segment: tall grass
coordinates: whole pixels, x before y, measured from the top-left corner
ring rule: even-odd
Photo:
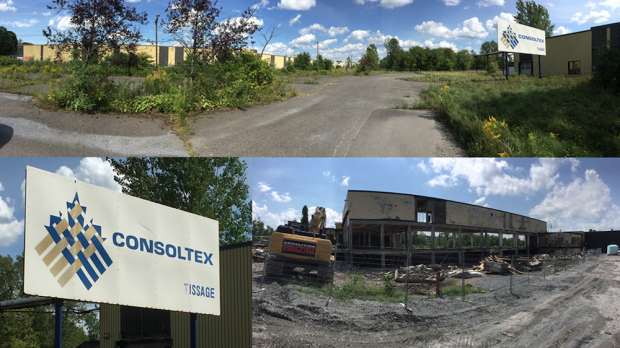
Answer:
[[[592,86],[589,82],[590,76],[570,78],[559,76],[531,80],[522,76],[512,78],[508,81],[483,74],[458,73],[425,74],[425,81],[447,81],[447,84],[431,84],[420,94],[426,105],[436,111],[444,122],[450,126],[455,137],[465,145],[470,156],[511,157],[560,157],[564,156],[595,157],[601,156],[612,157],[620,155],[620,97],[607,90]]]

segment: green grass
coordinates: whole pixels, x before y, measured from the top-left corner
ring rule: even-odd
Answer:
[[[507,81],[499,74],[463,72],[428,72],[423,77],[408,79],[432,82],[446,81],[440,85],[431,84],[420,94],[427,107],[436,111],[442,121],[451,128],[455,138],[463,144],[470,156],[495,157],[561,157],[565,156],[588,157],[615,157],[620,155],[620,97],[607,90],[594,87],[589,83],[589,76],[569,78],[560,76],[537,79],[522,76],[512,77]]]
[[[443,286],[441,290],[442,292],[442,296],[462,296],[463,292],[463,288],[461,283],[454,280],[455,279],[449,279],[451,280],[446,280],[447,284]],[[479,287],[465,286],[464,290],[465,294],[481,293],[486,290]],[[439,295],[434,294],[435,297]]]
[[[398,287],[382,285],[366,284],[364,273],[354,272],[344,285],[334,287],[333,292],[333,298],[341,300],[351,300],[355,299],[373,301],[396,303],[403,302],[405,294],[404,290]],[[297,291],[308,294],[329,296],[331,289],[331,283],[322,283],[306,278],[300,276],[291,280],[292,284],[298,284]]]

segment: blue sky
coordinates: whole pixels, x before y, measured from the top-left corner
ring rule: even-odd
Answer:
[[[347,190],[365,190],[415,194],[480,205],[547,221],[549,230],[620,230],[620,181],[617,176],[620,169],[620,159],[539,159],[535,158],[515,159],[448,159],[406,158],[384,159],[326,159],[254,158],[252,191],[253,203],[253,218],[260,217],[268,226],[275,227],[289,220],[300,219],[302,206],[307,205],[312,213],[316,206],[326,207],[328,227],[340,222]]]
[[[516,13],[515,0],[284,0],[263,0],[257,6],[256,21],[264,26],[280,23],[278,34],[266,49],[267,53],[292,56],[294,52],[307,51],[314,57],[316,53],[316,41],[320,41],[320,53],[326,58],[344,61],[349,54],[357,61],[370,43],[375,43],[380,50],[380,56],[386,55],[382,43],[387,36],[397,37],[404,48],[417,45],[427,47],[449,47],[456,50],[465,49],[478,50],[483,41],[497,40],[496,18],[510,19]],[[585,30],[591,27],[620,21],[620,0],[543,0],[539,3],[548,9],[551,21],[556,25],[556,34],[562,34]],[[45,6],[51,4],[51,0],[0,0],[0,24],[15,32],[19,38],[37,44],[47,43],[40,32],[50,24],[56,29],[67,29],[68,15],[47,10]],[[145,38],[155,39],[153,21],[157,13],[163,16],[168,0],[143,0],[135,3],[139,10],[148,12],[150,24],[142,29]],[[237,17],[239,12],[255,4],[254,1],[231,0],[218,3],[224,7],[222,14],[228,17]],[[174,39],[163,36],[160,31],[159,40],[170,45]],[[261,49],[264,45],[257,43],[254,48]],[[255,40],[260,41],[260,35],[254,35]]]
[[[25,212],[24,201],[24,186],[26,170],[26,166],[30,166],[103,187],[116,191],[121,193],[121,187],[113,180],[114,172],[104,158],[0,158],[0,255],[10,255],[14,257],[22,253],[24,246],[24,216]],[[252,173],[251,159],[241,158],[248,166],[248,174]],[[248,184],[251,181],[251,175],[247,175]]]

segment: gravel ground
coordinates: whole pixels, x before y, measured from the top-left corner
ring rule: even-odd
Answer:
[[[604,256],[599,259],[577,264],[565,271],[553,276],[551,262],[544,280],[542,271],[532,273],[523,275],[513,276],[513,292],[509,293],[510,276],[490,275],[468,280],[472,285],[486,289],[484,293],[468,295],[465,303],[458,297],[411,296],[409,304],[413,314],[407,313],[401,305],[369,301],[344,301],[334,300],[326,307],[327,297],[300,293],[295,285],[265,284],[263,291],[255,292],[253,296],[253,342],[255,347],[496,347],[620,347],[620,306],[610,301],[620,294],[619,275],[620,258]],[[259,288],[262,263],[255,263],[254,268],[255,291]]]

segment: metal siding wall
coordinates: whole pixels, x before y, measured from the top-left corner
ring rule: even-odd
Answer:
[[[121,340],[120,313],[120,306],[102,303],[100,305],[100,348],[115,348],[115,342]],[[103,338],[105,332],[110,334],[110,338],[108,339]]]
[[[620,245],[620,231],[614,231],[612,232],[608,231],[606,232],[586,232],[584,233],[586,245],[587,249],[592,249],[601,248],[602,252],[605,253],[607,252],[607,246],[613,244]]]
[[[40,45],[26,45],[24,46],[23,47],[23,57],[35,57],[32,59],[36,60],[39,60],[40,56]]]
[[[173,344],[175,348],[190,348],[190,313],[172,311],[170,312],[171,330],[171,337],[173,340]]]
[[[614,46],[620,46],[620,25],[615,26],[611,27],[610,34],[611,45]]]
[[[607,37],[607,29],[605,28],[599,28],[591,31],[592,49],[599,48],[605,45],[606,45]]]
[[[220,251],[220,266],[221,316],[198,315],[198,345],[203,348],[210,347],[214,348],[225,347],[236,348],[251,347],[252,313],[252,292],[251,245]]]
[[[546,77],[554,75],[568,75],[568,61],[580,61],[581,67],[581,75],[590,74],[592,70],[592,56],[591,52],[593,35],[589,32],[578,33],[547,39],[547,55],[541,57],[542,71],[542,76]],[[538,76],[538,69],[535,69],[535,75]],[[537,65],[537,57],[533,60]]]

